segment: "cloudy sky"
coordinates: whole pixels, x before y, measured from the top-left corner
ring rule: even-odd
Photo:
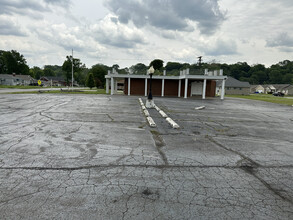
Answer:
[[[100,62],[109,65],[118,64],[122,67],[128,67],[140,62],[148,65],[153,59],[158,58],[166,62],[170,61],[196,63],[198,56],[203,56],[203,62],[219,62],[226,63],[247,62],[251,65],[259,63],[269,66],[285,59],[292,60],[293,48],[293,0],[245,0],[241,1],[229,0],[76,0],[0,0],[0,50],[16,50],[25,56],[29,66],[61,65],[67,56],[74,50],[74,57],[78,58],[89,67]]]

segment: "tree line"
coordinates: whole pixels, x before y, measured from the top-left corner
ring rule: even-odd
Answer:
[[[39,79],[43,76],[53,76],[63,78],[67,83],[71,82],[72,68],[72,61],[73,63],[74,80],[80,85],[86,85],[92,88],[92,87],[103,88],[105,85],[105,76],[109,70],[115,69],[120,74],[135,74],[139,75],[146,74],[149,67],[154,65],[155,75],[162,75],[164,70],[166,70],[167,75],[179,75],[180,70],[189,68],[191,74],[203,74],[205,68],[210,70],[223,69],[225,75],[231,76],[241,81],[246,81],[252,84],[293,84],[293,61],[287,60],[282,61],[269,67],[266,67],[262,64],[249,65],[245,62],[240,62],[233,64],[220,63],[214,62],[194,64],[175,62],[168,62],[164,66],[164,61],[160,59],[153,60],[148,66],[142,63],[138,63],[129,67],[121,68],[116,64],[109,66],[102,64],[96,64],[89,68],[88,68],[77,58],[72,59],[72,56],[67,56],[64,61],[62,66],[54,65],[46,65],[42,68],[35,66],[31,68],[27,65],[26,58],[18,52],[14,50],[8,51],[4,51],[0,50],[0,74],[14,74],[31,75],[34,79]]]

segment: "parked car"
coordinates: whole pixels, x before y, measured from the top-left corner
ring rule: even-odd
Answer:
[[[279,96],[283,97],[284,95],[284,93],[280,92],[274,92],[273,95],[275,96]]]

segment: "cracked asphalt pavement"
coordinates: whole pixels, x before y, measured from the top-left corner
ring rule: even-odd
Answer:
[[[187,99],[154,97],[156,105],[180,125],[180,129],[173,129],[155,109],[149,110],[151,116],[157,124],[157,128],[150,128],[142,111],[137,96],[129,96],[41,94],[26,94],[20,95],[0,94],[0,219],[293,219],[293,108],[265,102],[228,98],[223,101],[216,99]],[[205,105],[205,109],[195,111],[195,107]]]

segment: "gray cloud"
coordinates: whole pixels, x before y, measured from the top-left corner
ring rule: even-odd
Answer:
[[[193,31],[192,27],[190,26],[189,21],[196,22],[199,29],[202,34],[213,34],[221,24],[225,18],[224,13],[219,9],[218,0],[150,0],[146,1],[128,0],[121,1],[119,0],[110,0],[105,3],[105,5],[108,9],[117,15],[120,22],[125,23],[131,21],[138,27],[142,27],[146,25],[151,25],[157,28],[168,30]]]
[[[50,7],[51,5],[55,5],[61,7],[68,8],[70,4],[69,0],[42,0],[38,1],[32,0],[13,0],[15,1],[7,0],[0,0],[0,6],[1,4],[0,11],[0,15],[3,14],[11,15],[15,14],[24,15],[34,18],[40,18],[44,17],[40,13],[46,12],[50,12],[52,11]]]
[[[286,32],[278,34],[276,37],[269,39],[267,39],[266,44],[267,47],[293,47],[293,37],[288,35],[288,33],[284,33]]]
[[[0,35],[6,35],[23,36],[27,36],[25,32],[24,32],[20,26],[7,17],[5,16],[0,16]]]
[[[63,7],[67,7],[72,4],[70,2],[69,0],[44,0],[45,2],[49,4],[58,5]]]
[[[232,40],[227,41],[221,40],[223,39],[219,39],[212,45],[204,45],[206,46],[202,47],[202,51],[206,54],[204,55],[214,56],[229,55],[233,55],[238,54],[237,50],[237,46],[236,42]]]

